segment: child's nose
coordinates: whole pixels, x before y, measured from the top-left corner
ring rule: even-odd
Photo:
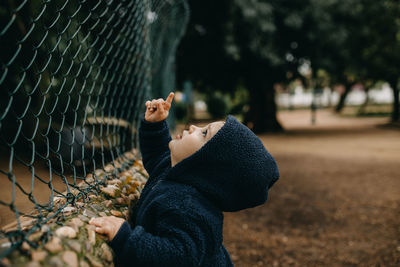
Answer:
[[[189,133],[191,133],[196,130],[197,127],[193,125],[192,124],[189,128]]]

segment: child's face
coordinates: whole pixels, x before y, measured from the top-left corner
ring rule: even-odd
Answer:
[[[189,131],[185,130],[183,131],[182,135],[177,135],[177,138],[170,141],[169,143],[169,147],[171,154],[171,165],[173,166],[182,160],[188,157],[198,150],[207,142],[221,129],[224,124],[224,121],[218,121],[209,124],[201,128],[193,125],[190,126]]]

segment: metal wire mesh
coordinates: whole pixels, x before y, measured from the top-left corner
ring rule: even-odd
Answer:
[[[0,3],[0,179],[3,188],[0,192],[0,226],[12,220],[17,220],[17,230],[8,232],[0,231],[0,239],[7,239],[14,245],[6,250],[0,250],[0,260],[24,241],[28,241],[28,236],[49,219],[48,212],[54,212],[53,217],[61,216],[63,207],[74,203],[78,197],[86,198],[89,193],[98,191],[98,186],[105,181],[98,177],[96,171],[119,158],[119,163],[115,165],[115,175],[131,164],[134,158],[125,156],[125,152],[137,148],[137,129],[145,98],[165,96],[174,86],[174,56],[178,41],[182,35],[188,18],[188,9],[185,0],[128,0],[124,1],[102,0],[44,0],[40,1],[6,0]],[[29,229],[24,229],[21,215],[32,217],[37,222]],[[97,182],[83,188],[78,185],[91,173]],[[54,211],[54,196],[67,199],[66,204]]]

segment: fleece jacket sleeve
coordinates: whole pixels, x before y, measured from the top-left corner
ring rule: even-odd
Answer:
[[[170,166],[170,160],[168,163],[165,159],[169,156],[170,152],[168,144],[172,139],[169,132],[169,128],[167,123],[165,120],[158,122],[149,122],[142,118],[141,120],[141,124],[139,128],[139,142],[140,148],[142,155],[143,164],[147,172],[151,175],[157,168]]]
[[[157,235],[146,231],[142,226],[137,226],[132,229],[127,222],[124,223],[110,244],[115,253],[117,265],[124,266],[200,266],[207,253],[206,243],[210,240],[209,236],[210,234],[204,221],[201,217],[195,218],[195,216],[188,215],[183,212],[167,212],[157,223]]]

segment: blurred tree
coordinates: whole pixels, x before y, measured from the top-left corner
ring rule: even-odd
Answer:
[[[195,87],[207,92],[217,88],[228,92],[235,87],[236,79],[234,74],[233,61],[226,54],[224,45],[226,33],[226,24],[229,19],[229,6],[231,1],[227,0],[213,1],[210,0],[202,1],[189,0],[191,15],[187,31],[178,48],[177,60],[179,68],[177,70],[179,84],[181,85],[186,81],[192,81]]]
[[[276,110],[274,84],[285,79],[285,71],[288,67],[285,58],[285,51],[288,43],[284,38],[290,36],[286,34],[278,35],[280,32],[277,28],[280,19],[276,16],[280,6],[274,5],[266,1],[255,1],[235,0],[231,7],[231,20],[227,25],[227,34],[225,40],[225,45],[227,53],[235,62],[238,71],[238,75],[249,92],[249,108],[244,117],[244,123],[257,133],[268,131],[280,131],[282,128],[276,117]]]
[[[327,1],[305,0],[235,0],[233,1],[220,1],[216,4],[210,1],[190,1],[192,16],[188,32],[180,47],[178,59],[179,64],[184,67],[178,69],[178,79],[183,80],[188,78],[195,81],[197,88],[206,92],[214,88],[233,92],[240,82],[249,92],[249,109],[244,118],[244,123],[253,128],[255,132],[276,131],[283,130],[276,117],[275,93],[273,89],[275,83],[287,83],[300,77],[305,84],[306,77],[298,69],[307,64],[312,68],[311,81],[317,80],[316,74],[320,68],[328,73],[333,83],[343,83],[347,89],[341,97],[341,107],[349,90],[355,84],[357,73],[363,65],[354,57],[356,46],[348,46],[349,37],[356,28],[357,8],[361,0],[333,0]]]
[[[387,81],[393,89],[394,99],[392,121],[399,121],[399,101],[398,78],[400,71],[400,56],[398,52],[400,47],[400,39],[399,35],[400,23],[399,1],[395,0],[376,1],[370,0],[331,0],[329,1],[311,1],[311,11],[308,17],[312,18],[312,27],[303,30],[310,36],[305,42],[311,49],[307,51],[302,51],[304,56],[309,57],[313,70],[320,69],[326,70],[329,74],[333,83],[338,83],[344,85],[345,89],[340,98],[335,111],[341,111],[344,105],[346,97],[354,84],[361,83],[367,88],[380,80]]]
[[[351,0],[345,1],[341,0],[321,1],[312,0],[307,17],[310,18],[307,27],[304,31],[306,35],[304,42],[306,46],[303,52],[309,59],[313,70],[312,75],[313,81],[317,72],[320,68],[329,73],[332,84],[342,84],[345,89],[342,93],[336,107],[336,111],[340,111],[343,107],[348,93],[356,82],[357,71],[360,70],[359,61],[355,52],[355,46],[349,39],[357,27],[357,10],[360,0]]]
[[[274,83],[286,80],[286,70],[297,70],[297,62],[291,62],[288,51],[293,44],[287,38],[291,39],[290,28],[297,28],[302,19],[300,15],[293,15],[293,11],[298,9],[301,5],[302,1],[263,1],[248,1],[240,0],[228,1],[188,1],[191,7],[192,15],[187,34],[181,44],[178,54],[178,63],[182,67],[178,69],[178,77],[180,81],[191,79],[200,90],[208,92],[213,89],[229,91],[233,94],[239,83],[249,90],[249,109],[244,118],[244,122],[256,132],[275,131],[281,131],[282,127],[276,118],[276,107],[273,87]],[[279,17],[274,13],[285,14],[287,19]],[[284,12],[285,7],[289,12]]]
[[[322,70],[329,78],[331,84],[343,84],[345,89],[336,108],[337,112],[343,108],[347,94],[357,82],[368,86],[379,80],[384,80],[389,82],[394,91],[394,104],[393,121],[399,120],[399,98],[398,89],[400,28],[399,9],[399,1],[395,0],[374,1],[370,0],[331,0],[327,1],[311,0],[250,0],[195,1],[189,1],[192,12],[188,33],[181,44],[178,57],[178,76],[180,80],[191,79],[200,90],[208,92],[213,89],[234,92],[240,83],[249,91],[249,109],[244,117],[244,122],[256,132],[275,131],[282,129],[276,118],[276,107],[273,88],[275,83],[286,83],[299,78],[310,87],[318,86],[319,79],[316,74]],[[302,69],[309,69],[308,73],[302,73]]]
[[[394,98],[392,116],[392,121],[396,122],[400,120],[399,107],[399,89],[400,61],[400,2],[397,0],[387,0],[379,1],[365,0],[362,11],[364,40],[363,46],[361,52],[363,59],[369,71],[367,76],[376,80],[383,80],[389,83],[393,91]]]

